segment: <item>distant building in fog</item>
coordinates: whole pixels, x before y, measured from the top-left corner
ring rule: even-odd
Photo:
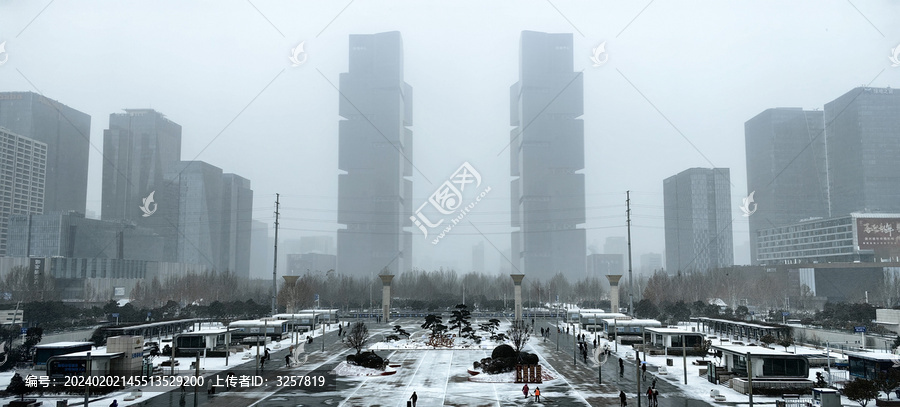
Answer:
[[[666,269],[669,274],[688,273],[733,265],[733,242],[729,168],[691,168],[664,180],[664,217],[665,223]]]
[[[40,214],[24,214],[11,216],[9,220],[9,231],[10,241],[7,254],[10,257],[57,257],[80,258],[100,258],[157,261],[163,258],[163,237],[156,234],[152,229],[136,226],[128,221],[105,221],[85,218],[83,214],[72,211]]]
[[[623,275],[625,271],[625,262],[623,254],[591,254],[587,256],[587,277],[596,278],[606,280],[605,275]]]
[[[268,234],[269,224],[256,220],[251,220],[250,267],[250,278],[271,278],[271,274],[273,270],[274,243]]]
[[[623,256],[627,256],[627,237],[613,236],[615,237],[607,237],[604,244],[604,254],[619,254]]]
[[[586,242],[585,229],[577,227],[585,222],[585,185],[584,174],[576,173],[584,168],[584,136],[583,121],[579,118],[583,113],[583,75],[574,70],[573,34],[553,34],[529,31],[522,31],[520,39],[519,64],[519,81],[510,87],[510,124],[517,127],[510,134],[512,222],[513,231],[511,238],[513,268],[537,280],[548,280],[559,272],[571,279],[579,278],[586,268]]]
[[[413,158],[412,133],[407,127],[412,125],[412,89],[404,80],[402,39],[399,32],[387,32],[378,34],[350,36],[349,71],[340,75],[339,115],[345,119],[339,122],[339,169],[343,171],[338,180],[338,223],[345,226],[337,231],[337,271],[344,274],[365,276],[385,270],[397,274],[411,268],[412,250],[411,232],[403,229],[412,224],[408,217],[413,212],[412,193],[412,162]]]
[[[7,129],[0,127],[0,183],[0,256],[8,255],[8,224],[10,216],[20,214],[42,213],[43,209],[47,160],[47,144],[13,133]]]
[[[745,134],[748,196],[753,193],[753,202],[747,205],[751,244],[751,264],[758,264],[755,238],[758,230],[792,224],[804,219],[816,217],[828,217],[828,190],[826,168],[823,111],[809,111],[798,108],[775,108],[765,110],[745,123]]]
[[[250,180],[234,174],[227,173],[222,175],[223,189],[222,209],[223,213],[222,235],[220,245],[220,270],[228,270],[243,278],[250,278],[250,266],[253,198]]]
[[[302,253],[311,253],[334,254],[334,238],[331,236],[304,236],[300,238],[300,244],[299,251]]]
[[[825,132],[827,147],[827,160],[830,190],[829,196],[831,205],[830,215],[834,217],[847,215],[853,212],[866,212],[895,213],[900,212],[900,173],[897,169],[897,159],[900,155],[900,92],[889,88],[858,87],[824,105]]]
[[[46,166],[43,197],[43,210],[48,212],[73,210],[85,214],[87,194],[91,116],[33,92],[0,92],[0,127],[4,127],[12,133],[46,144]]]
[[[483,241],[481,241],[476,244],[472,246],[472,271],[482,273],[486,272],[485,267],[484,250],[485,246]]]
[[[645,253],[640,256],[640,269],[642,274],[646,276],[652,275],[655,271],[663,269],[662,255],[658,253]]]
[[[284,275],[302,275],[306,273],[328,272],[330,270],[335,270],[336,262],[336,256],[327,254],[315,253],[306,253],[302,254],[287,254],[286,259],[287,265]]]

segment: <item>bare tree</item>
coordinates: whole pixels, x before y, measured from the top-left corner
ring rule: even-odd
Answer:
[[[356,353],[358,356],[370,337],[367,326],[362,322],[356,322],[351,328],[344,342],[347,347],[352,349],[356,349]]]
[[[518,320],[513,322],[509,329],[507,331],[507,335],[510,340],[518,358],[520,357],[520,353],[522,349],[528,341],[530,337],[530,329],[526,323],[522,320]]]

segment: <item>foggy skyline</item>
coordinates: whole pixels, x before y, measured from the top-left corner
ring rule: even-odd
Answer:
[[[900,12],[900,4],[889,2],[701,2],[699,7],[683,7],[684,3],[646,2],[624,4],[533,1],[422,3],[411,1],[287,4],[267,1],[118,3],[57,1],[50,3],[0,2],[0,43],[5,42],[6,63],[0,66],[0,91],[34,91],[92,116],[87,210],[100,214],[103,132],[107,115],[132,108],[153,108],[183,127],[182,160],[203,160],[250,179],[255,193],[253,218],[267,223],[272,234],[275,192],[281,193],[281,239],[337,234],[338,74],[348,71],[349,35],[399,31],[404,39],[404,80],[415,89],[413,204],[418,205],[459,165],[468,161],[494,191],[467,217],[486,235],[461,225],[436,246],[414,234],[414,267],[426,259],[459,262],[458,271],[468,271],[470,246],[486,239],[485,269],[499,270],[502,251],[510,249],[509,166],[509,85],[516,83],[520,33],[524,30],[574,34],[574,71],[584,71],[585,178],[587,246],[598,246],[609,236],[625,236],[625,191],[631,189],[635,270],[641,253],[664,253],[662,180],[687,168],[730,168],[735,264],[749,264],[748,225],[739,208],[747,192],[743,124],[769,107],[799,107],[813,111],[857,86],[898,86],[900,69],[890,66],[891,49],[900,45],[900,28],[891,23]],[[291,67],[290,52],[302,42],[308,58],[301,66]],[[591,51],[603,42],[608,60],[595,68]]]

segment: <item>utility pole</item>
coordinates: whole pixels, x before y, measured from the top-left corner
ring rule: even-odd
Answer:
[[[630,225],[631,224],[630,217],[630,191],[626,191],[626,212],[627,234],[628,260],[629,289],[629,314],[633,317],[635,316],[634,311],[633,297],[634,295],[633,285],[632,264],[631,236]]]
[[[277,275],[277,246],[278,238],[279,216],[279,202],[280,194],[276,193],[276,197],[275,220],[275,236],[274,251],[273,274],[273,287],[272,291],[271,312],[273,316],[275,315],[277,310],[276,306],[277,288],[277,281],[276,283]]]

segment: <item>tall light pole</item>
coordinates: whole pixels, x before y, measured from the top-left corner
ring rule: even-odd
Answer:
[[[278,262],[277,253],[278,232],[279,222],[279,202],[280,194],[276,193],[275,223],[275,232],[274,255],[273,270],[272,291],[271,312],[273,316],[275,315],[277,310],[276,306],[277,290],[277,260]]]
[[[634,295],[633,286],[632,263],[631,237],[630,224],[631,224],[630,217],[630,191],[626,191],[626,206],[627,228],[628,265],[629,283],[629,314],[634,318],[634,310],[633,299]]]

